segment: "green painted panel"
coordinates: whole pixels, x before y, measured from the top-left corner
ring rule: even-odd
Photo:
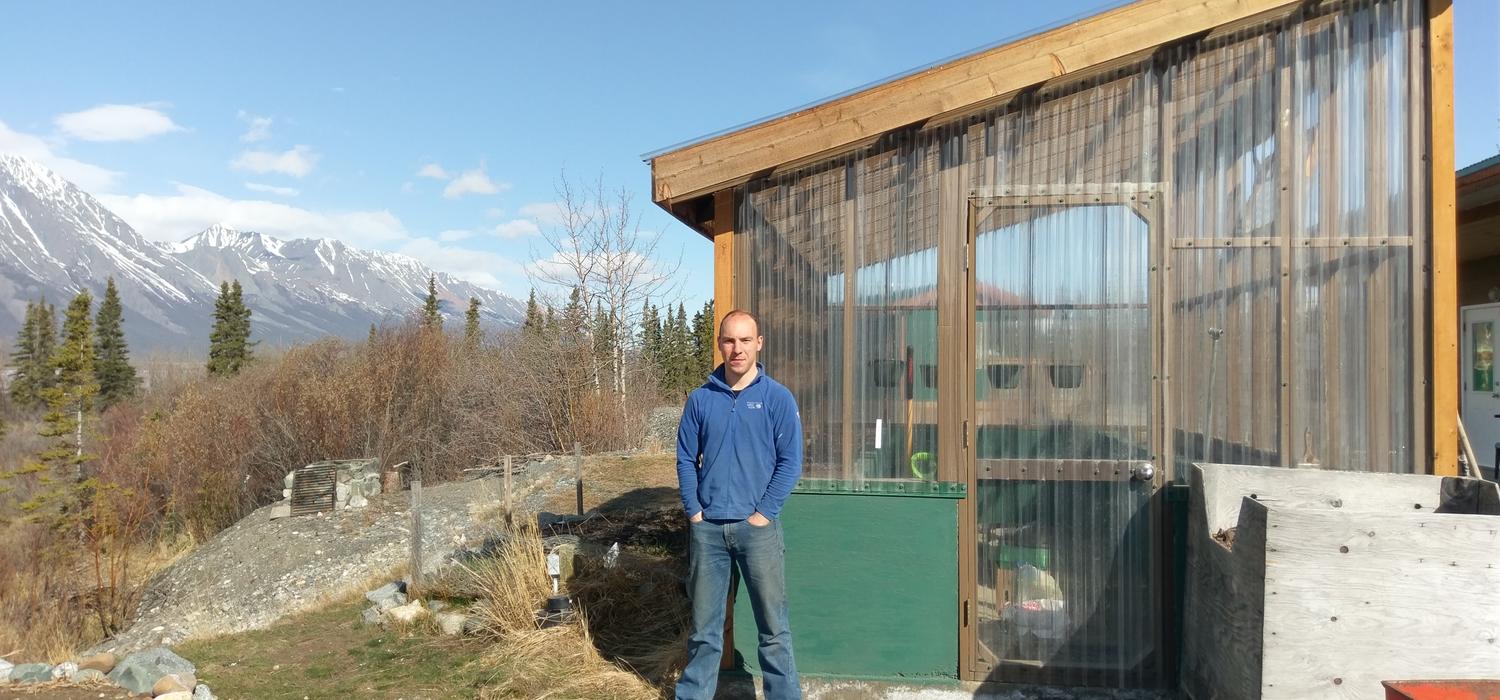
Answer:
[[[782,512],[790,616],[799,671],[803,675],[879,679],[956,680],[958,668],[957,503],[961,489],[945,497],[798,490],[789,499]],[[757,631],[747,595],[737,595],[734,617],[737,665],[758,673],[756,654]]]

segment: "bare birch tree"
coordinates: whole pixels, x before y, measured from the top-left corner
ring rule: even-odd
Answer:
[[[583,309],[603,308],[603,317],[618,337],[608,358],[593,356],[591,371],[596,390],[600,390],[606,369],[623,416],[628,385],[625,340],[638,322],[645,301],[675,295],[680,285],[676,278],[681,259],[668,263],[658,258],[662,233],[642,231],[628,189],[607,189],[601,177],[590,183],[570,181],[564,173],[557,183],[557,221],[542,228],[541,244],[531,249],[530,281],[539,286],[560,290],[580,289]]]

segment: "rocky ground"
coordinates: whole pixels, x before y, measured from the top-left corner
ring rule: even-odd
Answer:
[[[410,491],[373,497],[366,508],[271,520],[271,505],[260,509],[225,530],[154,578],[144,593],[136,622],[126,631],[86,652],[110,651],[119,654],[154,645],[170,646],[183,640],[265,628],[280,619],[389,578],[392,571],[410,561],[411,512]],[[422,499],[424,571],[437,571],[458,552],[480,546],[492,526],[485,521],[486,512],[493,518],[503,497],[502,477],[492,476],[424,488]],[[565,469],[562,458],[520,464],[514,478],[517,501],[523,506],[539,504],[551,490],[573,483],[572,469]]]

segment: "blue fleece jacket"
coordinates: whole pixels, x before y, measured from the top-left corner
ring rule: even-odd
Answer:
[[[743,520],[758,512],[770,519],[776,519],[802,472],[802,431],[798,407],[790,391],[767,375],[757,363],[758,376],[744,389],[735,392],[725,381],[722,365],[714,370],[703,385],[691,393],[684,408],[678,431],[677,464],[680,493],[686,514],[690,517],[702,511],[706,519]]]

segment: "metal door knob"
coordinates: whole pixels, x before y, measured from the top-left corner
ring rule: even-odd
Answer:
[[[1143,482],[1153,480],[1155,472],[1154,465],[1148,462],[1134,465],[1131,469],[1131,473],[1132,479]]]

